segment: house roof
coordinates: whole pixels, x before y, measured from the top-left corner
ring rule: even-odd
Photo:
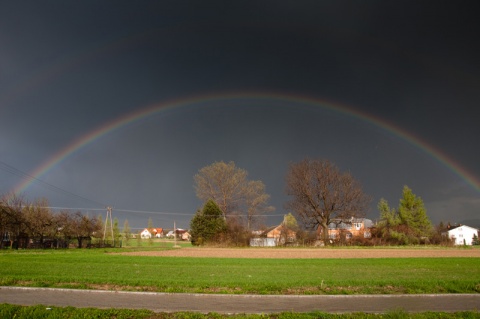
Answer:
[[[450,227],[450,229],[448,229],[448,232],[461,228],[467,228],[478,232],[479,230],[476,228],[465,225],[458,225]]]
[[[145,228],[142,232],[148,231],[147,232],[158,234],[156,233],[161,233],[163,232],[163,228],[153,228],[151,229]]]
[[[265,236],[270,232],[280,226],[277,225],[276,226],[272,226],[268,228],[262,232],[261,236]]]
[[[374,224],[372,220],[365,218],[352,218],[350,219],[343,220],[337,219],[333,219],[331,223],[328,226],[329,229],[349,229],[351,228],[353,223],[363,223],[365,228],[370,228],[374,226]]]

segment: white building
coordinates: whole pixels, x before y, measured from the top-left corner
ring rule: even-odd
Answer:
[[[455,245],[472,245],[473,241],[474,235],[478,237],[478,229],[464,225],[460,225],[460,226],[448,230],[448,237],[452,239],[453,240]]]
[[[152,235],[150,231],[146,228],[140,233],[141,238],[152,238]]]

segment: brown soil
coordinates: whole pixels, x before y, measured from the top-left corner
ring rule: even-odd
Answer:
[[[190,247],[171,250],[134,252],[122,253],[128,255],[147,256],[162,257],[166,256],[181,257],[201,257],[234,258],[305,258],[390,258],[433,257],[480,257],[480,249],[429,248],[417,248],[411,249],[405,248],[399,248],[351,249],[341,249],[319,248],[314,249],[292,248],[287,248],[283,249],[277,248],[218,248]]]

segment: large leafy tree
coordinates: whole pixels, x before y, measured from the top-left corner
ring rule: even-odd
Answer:
[[[268,205],[269,195],[265,193],[265,185],[260,181],[249,181],[247,171],[243,169],[236,167],[234,162],[227,163],[223,162],[216,162],[199,170],[194,178],[197,197],[205,203],[212,199],[218,206],[224,219],[233,215],[246,217],[246,227],[250,228],[258,221],[263,214],[274,209]]]
[[[356,180],[348,173],[343,173],[332,163],[327,160],[314,160],[306,159],[302,161],[290,164],[286,179],[286,193],[291,196],[290,201],[286,203],[286,207],[290,209],[300,217],[306,227],[312,229],[316,229],[321,232],[324,242],[328,243],[328,225],[333,222],[345,221],[353,217],[357,218],[364,216],[369,203],[370,199],[363,191],[360,183]]]
[[[192,244],[197,245],[201,245],[213,242],[221,239],[222,234],[224,234],[227,228],[226,223],[221,210],[213,200],[209,200],[204,206],[202,210],[197,211],[190,223],[191,239]]]

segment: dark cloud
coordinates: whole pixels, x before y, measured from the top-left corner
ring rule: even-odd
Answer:
[[[71,155],[42,177],[47,182],[92,201],[60,194],[37,183],[25,190],[30,197],[47,196],[53,204],[74,207],[106,203],[119,209],[178,213],[153,215],[161,222],[180,221],[186,228],[191,213],[200,205],[193,192],[193,175],[202,167],[216,161],[233,161],[249,171],[251,178],[264,180],[279,216],[285,213],[284,177],[289,163],[308,156],[328,158],[358,178],[374,198],[369,217],[376,218],[376,202],[383,196],[395,206],[405,183],[423,198],[434,220],[452,220],[472,218],[478,216],[478,184],[474,188],[434,157],[440,153],[467,171],[471,179],[478,182],[480,151],[475,142],[480,132],[477,108],[480,97],[479,47],[476,40],[479,27],[475,9],[468,3],[389,2],[313,1],[300,5],[282,1],[241,3],[183,1],[138,3],[124,1],[40,2],[32,1],[21,5],[11,2],[0,5],[0,160],[25,172],[30,172],[77,139],[119,117],[154,104],[200,95],[221,95],[227,92],[274,92],[330,101],[388,122],[439,152],[433,156],[392,132],[364,120],[315,106],[275,99],[235,99],[204,102],[158,114],[111,133]],[[21,182],[21,178],[4,168],[0,173],[0,193],[5,193]],[[121,212],[122,216],[136,219],[140,228],[149,214]]]

